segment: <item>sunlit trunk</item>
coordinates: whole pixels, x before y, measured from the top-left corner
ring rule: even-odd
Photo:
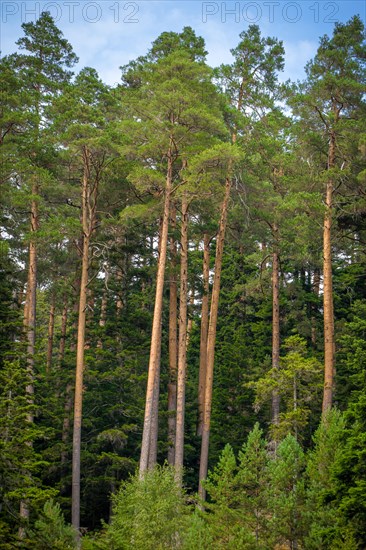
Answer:
[[[324,321],[324,386],[322,410],[324,415],[332,406],[334,386],[335,370],[335,352],[334,329],[333,287],[332,280],[332,259],[331,240],[333,201],[333,195],[334,183],[331,177],[327,182],[326,187],[326,198],[325,202],[326,210],[324,218],[323,239],[323,299]],[[335,151],[336,139],[335,132],[331,130],[328,157],[328,169],[334,168],[335,164]]]
[[[273,228],[274,248],[272,256],[272,369],[276,372],[280,367],[280,321],[279,298],[279,265],[278,242],[278,227],[274,223]],[[278,425],[279,421],[280,405],[280,395],[278,389],[272,391],[272,403],[271,420],[273,425]]]
[[[203,500],[205,497],[205,491],[201,482],[207,478],[208,466],[209,442],[211,418],[213,378],[215,347],[217,323],[220,287],[224,242],[231,185],[231,179],[227,176],[225,184],[225,194],[221,209],[221,214],[216,246],[215,267],[215,271],[212,292],[210,315],[208,331],[207,348],[206,380],[205,387],[204,414],[200,460],[199,483],[199,495]]]
[[[182,199],[181,232],[180,271],[180,289],[179,312],[179,331],[178,356],[177,404],[176,421],[175,460],[176,480],[181,486],[182,480],[184,449],[185,393],[186,375],[187,330],[188,268],[188,203],[185,194]]]
[[[49,316],[48,330],[47,349],[46,372],[49,373],[51,368],[52,363],[53,347],[54,330],[55,312],[55,296],[52,294]]]
[[[203,289],[201,313],[200,349],[199,376],[198,399],[198,418],[197,435],[201,436],[203,428],[204,406],[206,375],[207,349],[207,342],[209,318],[209,264],[210,260],[209,251],[209,246],[210,242],[209,235],[205,232],[204,237],[203,264]]]
[[[161,332],[161,325],[163,302],[163,296],[168,235],[170,204],[172,184],[173,166],[172,149],[170,148],[168,154],[168,162],[165,193],[164,210],[160,246],[160,252],[158,262],[158,268],[156,284],[155,304],[154,309],[152,332],[149,364],[146,397],[144,421],[139,470],[140,477],[143,477],[144,473],[148,468],[149,452],[153,412],[153,405],[154,389],[159,371],[160,364]]]
[[[169,372],[168,395],[168,464],[173,466],[175,459],[175,445],[176,423],[177,376],[177,355],[178,351],[177,342],[177,275],[176,271],[177,263],[177,250],[174,232],[176,225],[176,208],[172,203],[171,214],[171,225],[172,235],[170,238],[170,270],[169,293]]]

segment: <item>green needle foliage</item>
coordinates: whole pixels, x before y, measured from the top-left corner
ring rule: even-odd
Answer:
[[[44,505],[41,516],[36,520],[34,532],[32,534],[32,545],[39,550],[48,550],[51,548],[55,550],[74,550],[76,547],[76,533],[72,526],[66,524],[59,504],[54,502],[53,500],[49,500]]]
[[[286,355],[280,358],[280,369],[271,369],[263,378],[249,384],[255,389],[256,395],[254,406],[257,410],[270,399],[273,390],[280,391],[283,411],[280,415],[280,420],[278,425],[271,428],[273,436],[278,442],[290,433],[300,440],[308,421],[312,407],[319,406],[319,399],[321,383],[320,373],[322,364],[314,357],[307,357],[306,341],[297,335],[286,339],[283,346],[287,351]]]
[[[185,501],[185,496],[174,480],[174,470],[164,465],[147,472],[142,480],[136,475],[122,484],[119,493],[113,499],[113,512],[111,522],[102,538],[101,548],[112,548],[116,550],[126,550],[130,548],[136,548],[136,550],[177,549],[182,547],[184,532],[187,524],[188,510]]]

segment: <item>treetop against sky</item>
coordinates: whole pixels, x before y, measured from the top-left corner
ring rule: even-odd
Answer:
[[[79,68],[90,65],[97,70],[103,80],[112,85],[120,81],[119,67],[146,53],[154,39],[164,31],[180,32],[184,26],[190,26],[205,39],[209,65],[215,66],[233,61],[229,50],[236,45],[239,34],[251,24],[259,25],[263,35],[274,36],[283,41],[286,53],[285,68],[281,78],[295,80],[304,76],[303,69],[306,63],[316,52],[319,37],[325,34],[331,35],[335,22],[347,22],[357,12],[362,19],[366,18],[365,3],[361,0],[337,0],[333,1],[315,0],[288,1],[284,0],[228,1],[172,0],[144,0],[122,1],[116,0],[78,1],[74,0],[32,1],[4,0],[1,4],[1,54],[5,55],[16,51],[15,41],[22,35],[21,24],[36,20],[42,11],[49,11],[58,26],[72,45],[80,60]]]

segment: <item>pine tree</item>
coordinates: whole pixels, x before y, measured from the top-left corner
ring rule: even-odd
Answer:
[[[266,448],[266,442],[263,437],[263,433],[257,422],[253,429],[249,434],[246,442],[239,453],[239,464],[237,476],[238,491],[240,496],[241,512],[244,516],[243,522],[246,530],[249,530],[253,538],[253,544],[257,548],[264,547],[268,536],[268,511],[267,494],[269,483],[269,457]]]
[[[302,543],[305,531],[304,522],[305,489],[304,482],[302,477],[305,466],[305,459],[303,451],[299,444],[292,435],[288,435],[278,446],[276,456],[271,463],[269,467],[268,505],[270,510],[271,518],[269,527],[271,535],[271,544],[286,544],[292,549],[298,548]]]
[[[261,100],[258,94],[259,88],[263,88],[263,82],[266,82],[265,88],[267,92],[274,88],[276,80],[276,73],[283,65],[283,45],[273,38],[261,39],[259,27],[255,25],[251,25],[248,30],[240,35],[241,40],[238,46],[231,51],[235,59],[232,65],[222,66],[217,72],[232,107],[237,111],[237,115],[231,123],[231,139],[233,146],[237,142],[239,133],[241,133],[246,129],[242,125],[243,120],[240,116],[251,108],[257,107]],[[216,244],[215,269],[215,275],[212,291],[209,326],[208,328],[204,415],[202,435],[199,481],[200,486],[199,491],[202,498],[204,497],[202,482],[207,476],[211,416],[213,376],[220,284],[224,243],[228,212],[228,208],[233,175],[233,163],[229,161],[228,169],[225,179],[225,193],[221,208],[219,228]]]
[[[296,100],[301,112],[307,117],[306,125],[309,136],[315,138],[313,143],[323,151],[321,161],[327,168],[321,172],[321,178],[324,183],[324,192],[325,210],[323,228],[323,237],[324,333],[324,381],[323,412],[332,407],[334,387],[335,357],[332,264],[332,225],[334,221],[336,208],[335,199],[337,186],[342,182],[344,169],[347,173],[351,168],[352,160],[344,157],[343,147],[344,137],[351,126],[354,132],[361,130],[357,122],[364,107],[363,97],[365,73],[365,49],[363,32],[364,28],[362,21],[358,16],[354,16],[347,24],[336,23],[332,38],[325,36],[321,38],[316,56],[306,67],[308,78]]]
[[[334,547],[334,543],[338,536],[338,532],[341,527],[339,510],[336,503],[332,497],[334,490],[334,472],[335,464],[343,454],[345,421],[340,412],[335,409],[328,412],[313,436],[314,448],[308,453],[306,475],[307,479],[306,498],[306,517],[307,525],[306,548],[313,549]]]

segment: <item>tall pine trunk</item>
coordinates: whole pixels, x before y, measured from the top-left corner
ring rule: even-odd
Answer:
[[[317,305],[313,304],[311,308],[311,341],[314,349],[317,343],[317,328],[316,317]],[[318,299],[320,290],[320,271],[317,267],[314,270],[312,288],[313,292]]]
[[[160,373],[161,351],[161,345],[160,347],[158,361],[157,360],[158,366],[154,387],[152,414],[151,430],[150,435],[149,452],[148,463],[148,469],[153,469],[157,463],[158,443],[159,417],[159,407],[160,385]],[[161,341],[162,332],[162,328],[160,324],[160,331],[159,338]]]
[[[52,362],[53,348],[54,331],[55,313],[55,295],[52,293],[49,315],[48,331],[47,346],[46,372],[49,373],[51,369]]]
[[[157,366],[157,371],[154,384],[154,388],[152,410],[152,417],[149,446],[148,469],[153,469],[157,463],[158,443],[159,417],[159,408],[160,386],[161,346],[161,344],[158,351]],[[163,220],[160,218],[159,233],[158,256],[160,256],[161,244],[162,226]],[[162,332],[162,321],[160,324],[160,332],[158,336],[159,341],[161,342]]]
[[[154,386],[154,390],[152,410],[151,426],[149,448],[149,457],[147,466],[150,471],[157,464],[158,452],[159,421],[159,409],[160,387],[160,373],[161,351],[161,345],[160,345],[157,362],[158,368],[156,375]],[[161,237],[163,225],[163,219],[160,217],[159,231],[159,235],[158,256],[160,256],[161,244]],[[162,321],[160,324],[160,332],[158,338],[161,343],[162,329]]]
[[[101,308],[99,322],[99,326],[100,328],[104,328],[106,324],[107,308],[107,291],[105,288],[102,295]],[[101,336],[98,338],[97,347],[100,349],[104,348],[103,347],[103,340]]]
[[[140,467],[139,472],[141,478],[148,468],[149,452],[153,414],[153,407],[154,389],[159,372],[161,341],[161,326],[163,302],[163,296],[168,235],[170,204],[172,186],[173,164],[172,148],[173,144],[171,139],[170,146],[168,152],[168,160],[165,195],[162,229],[160,243],[160,252],[158,262],[158,267],[156,285],[155,304],[154,308],[151,343],[146,398],[143,432],[140,459]]]
[[[176,271],[177,263],[177,250],[174,232],[176,225],[176,210],[174,202],[171,207],[171,221],[172,235],[170,238],[170,270],[169,293],[169,372],[168,395],[168,464],[173,466],[175,461],[175,447],[176,425],[176,410],[177,388],[177,295],[177,275]]]
[[[203,242],[204,246],[203,255],[203,290],[201,312],[200,348],[199,373],[198,400],[198,416],[197,435],[202,437],[204,410],[204,403],[206,379],[207,347],[207,342],[209,318],[209,265],[210,261],[209,250],[209,246],[210,242],[209,235],[205,233]]]
[[[193,284],[192,282],[192,286],[190,290],[189,303],[189,308],[187,320],[187,326],[186,345],[187,351],[188,351],[193,324],[193,313],[195,294],[195,289]]]
[[[207,350],[206,378],[205,389],[204,413],[201,448],[199,479],[199,495],[203,500],[205,497],[205,491],[201,482],[206,479],[208,470],[208,458],[212,400],[213,378],[215,347],[217,323],[219,299],[222,263],[228,208],[231,186],[231,179],[227,176],[225,184],[225,191],[224,198],[221,209],[221,214],[217,238],[215,262],[215,271],[212,292],[210,316],[208,329]]]
[[[279,297],[279,263],[278,240],[278,228],[275,223],[272,228],[274,242],[273,246],[272,263],[272,369],[276,372],[280,367],[280,320]],[[278,389],[272,391],[272,402],[271,421],[273,425],[278,425],[279,421],[280,405],[280,395]]]
[[[177,404],[176,421],[175,459],[176,479],[177,483],[181,485],[182,481],[184,450],[184,432],[185,398],[186,364],[187,342],[187,302],[188,280],[188,202],[185,194],[182,199],[181,230],[180,272],[180,289],[179,312],[179,331],[178,356]]]
[[[34,386],[35,345],[36,313],[37,272],[37,247],[36,240],[34,235],[39,227],[38,201],[34,199],[31,204],[31,215],[30,222],[31,238],[29,246],[28,284],[27,293],[27,301],[25,307],[25,317],[27,340],[27,369],[29,382],[26,387],[26,392],[29,402],[33,404]],[[37,196],[39,191],[37,182],[32,185],[32,194]],[[28,416],[28,421],[33,422],[33,411]]]
[[[26,334],[27,348],[27,358],[26,362],[27,368],[27,374],[26,397],[31,410],[27,413],[27,421],[32,424],[34,420],[33,406],[34,402],[34,377],[35,355],[36,305],[37,277],[37,247],[35,235],[39,227],[39,220],[38,203],[35,198],[31,202],[30,229],[31,234],[29,248],[28,273],[28,279],[26,299],[24,310],[24,321]],[[21,500],[19,514],[22,522],[28,521],[29,517],[29,507],[26,500]],[[32,195],[37,196],[39,192],[38,183],[34,182],[32,186]],[[22,525],[19,530],[19,538],[25,538],[25,531]],[[25,443],[32,448],[32,442],[29,441]],[[31,474],[23,472],[23,474],[28,476]]]
[[[326,186],[326,199],[325,203],[326,209],[324,220],[323,235],[323,300],[324,322],[324,386],[322,410],[324,415],[332,406],[334,383],[335,356],[334,351],[334,321],[333,300],[332,267],[331,234],[332,224],[333,194],[334,182],[330,177]],[[331,131],[328,158],[328,168],[331,169],[335,166],[335,133]]]
[[[61,464],[65,465],[68,455],[68,446],[71,428],[71,414],[73,406],[73,394],[74,384],[69,380],[66,385],[64,399],[64,413],[62,431],[62,439]],[[72,337],[70,341],[69,351],[72,355],[76,352],[77,340],[77,333],[78,319],[77,319],[79,307],[80,287],[80,273],[78,273],[75,278],[74,288],[75,292],[74,294],[73,315],[74,318],[72,328]],[[81,257],[82,251],[82,238],[79,239],[78,249]]]
[[[61,368],[62,363],[64,359],[65,351],[67,325],[68,309],[67,296],[65,293],[63,300],[63,307],[61,317],[61,330],[59,346],[58,357],[58,363]]]
[[[92,197],[90,177],[90,151],[84,146],[82,151],[83,161],[82,202],[82,226],[83,232],[82,257],[78,319],[76,359],[75,391],[74,398],[73,450],[72,465],[72,524],[77,531],[79,531],[80,525],[80,468],[81,446],[82,406],[83,396],[84,352],[85,348],[85,336],[87,301],[90,244],[90,239],[94,222],[94,215],[96,203],[96,181],[94,184],[93,197]]]

